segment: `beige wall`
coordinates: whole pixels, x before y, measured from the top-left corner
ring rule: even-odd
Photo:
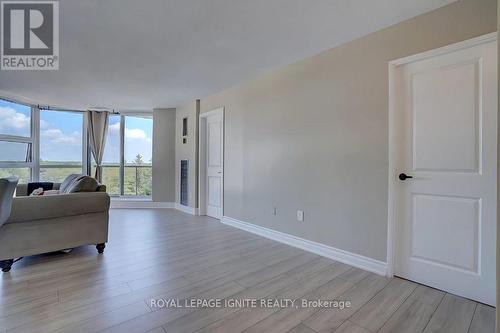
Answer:
[[[176,144],[175,161],[175,202],[180,203],[180,161],[184,159],[189,160],[189,196],[189,207],[193,208],[197,207],[197,148],[198,144],[197,129],[199,110],[199,101],[195,101],[176,109],[176,135],[175,140]],[[186,145],[182,143],[182,121],[184,117],[188,117],[188,136]]]
[[[497,289],[497,305],[499,304],[500,300],[500,237],[500,213],[498,210],[498,203],[497,206]],[[496,310],[496,332],[500,333],[500,306],[497,306]],[[500,16],[500,0],[498,0],[497,5],[497,31],[500,31],[500,20],[498,19]],[[497,198],[500,198],[500,177],[497,177]],[[500,43],[497,43],[498,51],[497,55],[498,57],[498,62],[500,65]],[[500,96],[500,67],[498,67],[498,75],[499,85],[498,83],[499,94]],[[499,150],[498,156],[500,156],[500,135],[496,138],[498,139],[497,150]],[[500,162],[497,161],[497,174],[500,174]],[[498,117],[498,133],[500,133],[500,117]],[[500,112],[500,103],[499,105],[499,114]]]
[[[175,198],[175,183],[174,179],[175,165],[175,109],[154,109],[153,114],[153,176],[152,193],[153,201],[160,202],[174,202]]]
[[[386,261],[388,170],[388,61],[496,31],[496,0],[463,0],[291,65],[282,68],[239,86],[202,99],[200,112],[205,112],[224,105],[226,112],[225,183],[225,215],[380,260]],[[196,149],[191,146],[181,148],[177,142],[177,162],[182,155],[194,159]],[[178,110],[177,127],[181,113],[194,115],[195,109],[192,103]],[[299,208],[305,211],[305,222],[296,222],[296,212]],[[271,215],[273,205],[278,206],[278,216]]]

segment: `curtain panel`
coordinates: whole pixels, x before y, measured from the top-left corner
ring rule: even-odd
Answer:
[[[89,143],[91,150],[96,166],[95,177],[99,183],[102,183],[102,162],[106,140],[107,132],[108,129],[109,113],[104,111],[87,111],[88,121],[88,131]]]

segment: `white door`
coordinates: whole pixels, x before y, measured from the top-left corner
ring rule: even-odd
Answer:
[[[207,177],[206,182],[206,215],[219,219],[222,217],[223,183],[223,120],[221,112],[207,117],[206,122],[206,173]]]
[[[395,250],[395,275],[491,305],[495,304],[495,277],[497,153],[497,44],[491,41],[438,55],[426,57],[397,67],[394,72],[394,89],[395,93],[393,139],[395,158],[394,183],[396,239]]]

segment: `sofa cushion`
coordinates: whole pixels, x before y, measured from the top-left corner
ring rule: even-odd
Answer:
[[[83,176],[76,178],[66,189],[66,193],[90,192],[96,192],[97,188],[98,188],[99,184],[95,179],[89,176]]]
[[[60,193],[68,193],[67,190],[68,187],[78,178],[84,175],[80,174],[70,174],[70,175],[66,177],[59,187]]]
[[[42,192],[48,190],[52,190],[54,185],[54,183],[52,182],[29,182],[27,188],[27,195],[31,195],[33,192],[34,191],[40,188],[42,188]]]
[[[51,195],[55,195],[59,194],[59,190],[47,190],[49,191],[44,191],[43,194],[44,196]]]

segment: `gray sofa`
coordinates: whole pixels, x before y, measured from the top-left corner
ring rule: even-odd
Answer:
[[[73,248],[79,246],[92,244],[96,246],[99,253],[103,253],[108,237],[108,227],[110,199],[104,185],[99,185],[95,192],[64,193],[52,195],[27,196],[27,184],[18,184],[15,197],[13,198],[11,214],[5,223],[0,226],[0,268],[5,272],[10,270],[15,258]],[[54,189],[59,189],[60,184],[54,184]]]

